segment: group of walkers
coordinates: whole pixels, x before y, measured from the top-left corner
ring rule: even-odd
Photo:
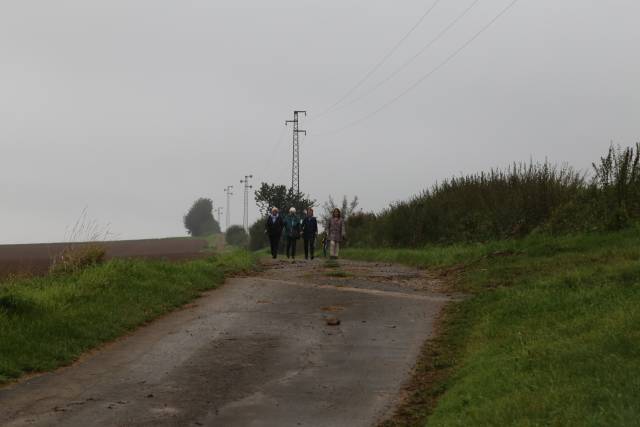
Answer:
[[[315,245],[318,235],[318,223],[312,208],[306,209],[302,219],[298,216],[294,207],[290,207],[288,215],[283,218],[279,213],[278,208],[273,207],[265,222],[265,231],[269,238],[272,258],[277,259],[281,236],[284,231],[287,258],[295,259],[297,242],[302,236],[304,247],[305,259],[315,259]],[[341,242],[345,239],[345,223],[340,210],[336,208],[332,211],[332,215],[325,225],[325,237],[322,243],[323,250],[325,257],[329,249],[329,256],[333,259],[338,257]]]

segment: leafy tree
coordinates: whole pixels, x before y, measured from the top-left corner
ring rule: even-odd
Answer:
[[[254,250],[258,250],[269,246],[268,237],[265,232],[265,224],[266,218],[263,216],[257,220],[254,224],[250,226],[249,233],[249,249]]]
[[[322,223],[327,224],[332,215],[332,212],[336,207],[340,209],[342,218],[346,221],[348,220],[350,216],[358,212],[357,208],[359,204],[358,196],[355,196],[349,203],[347,196],[345,195],[340,206],[337,205],[331,195],[328,200],[328,201],[323,204],[323,211],[321,215]]]
[[[255,201],[264,217],[268,214],[271,207],[277,207],[282,213],[286,213],[290,207],[295,207],[298,212],[302,212],[304,209],[315,206],[316,200],[311,199],[304,193],[295,194],[291,188],[287,189],[285,185],[262,183],[257,191],[255,191]]]
[[[242,226],[238,225],[231,225],[226,231],[226,242],[230,245],[241,247],[246,247],[249,241],[249,237]]]
[[[187,213],[183,218],[184,225],[190,235],[195,237],[199,236],[203,236],[220,233],[220,228],[218,223],[214,218],[212,213],[213,207],[212,199],[200,198],[195,201]]]

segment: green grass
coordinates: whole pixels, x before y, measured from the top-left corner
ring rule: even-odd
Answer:
[[[344,278],[351,277],[351,274],[348,273],[342,270],[333,270],[323,273],[327,276],[331,277]]]
[[[428,426],[493,426],[498,425],[617,426],[638,425],[640,415],[640,231],[634,229],[621,232],[555,237],[535,235],[522,240],[410,250],[344,250],[344,256],[364,260],[402,262],[410,265],[458,272],[455,288],[468,294],[468,298],[448,308],[438,345],[442,351],[430,349],[429,363],[419,369],[427,370],[451,369],[447,378],[418,391],[411,409],[415,425],[422,425],[428,414]],[[440,398],[436,406],[416,407],[415,402],[429,402],[429,394]]]
[[[128,331],[184,304],[198,296],[202,291],[213,288],[222,283],[226,275],[253,268],[256,257],[244,251],[233,251],[206,259],[174,263],[160,261],[116,259],[74,274],[21,279],[0,283],[0,384],[27,373],[50,370],[70,363],[85,351],[124,334]]]
[[[324,263],[325,268],[339,268],[340,266],[339,262],[337,260],[333,259],[327,259]]]

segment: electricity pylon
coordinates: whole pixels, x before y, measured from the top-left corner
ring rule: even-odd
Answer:
[[[298,195],[300,192],[300,168],[299,145],[299,133],[304,133],[306,136],[306,130],[300,130],[298,127],[299,123],[298,118],[298,114],[301,113],[306,116],[306,111],[300,110],[295,110],[293,120],[286,120],[284,125],[288,125],[289,123],[293,123],[293,145],[292,172],[291,187],[293,191],[293,194]]]

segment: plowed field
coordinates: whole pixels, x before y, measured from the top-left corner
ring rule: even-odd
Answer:
[[[168,238],[166,239],[129,240],[118,241],[100,242],[106,249],[108,258],[129,257],[175,260],[190,259],[204,256],[204,251],[207,247],[207,241],[203,239],[177,238]],[[53,258],[71,245],[70,243],[46,243],[42,244],[26,244],[0,245],[0,278],[13,274],[42,274],[47,272]],[[81,246],[87,243],[74,243],[73,245]]]

